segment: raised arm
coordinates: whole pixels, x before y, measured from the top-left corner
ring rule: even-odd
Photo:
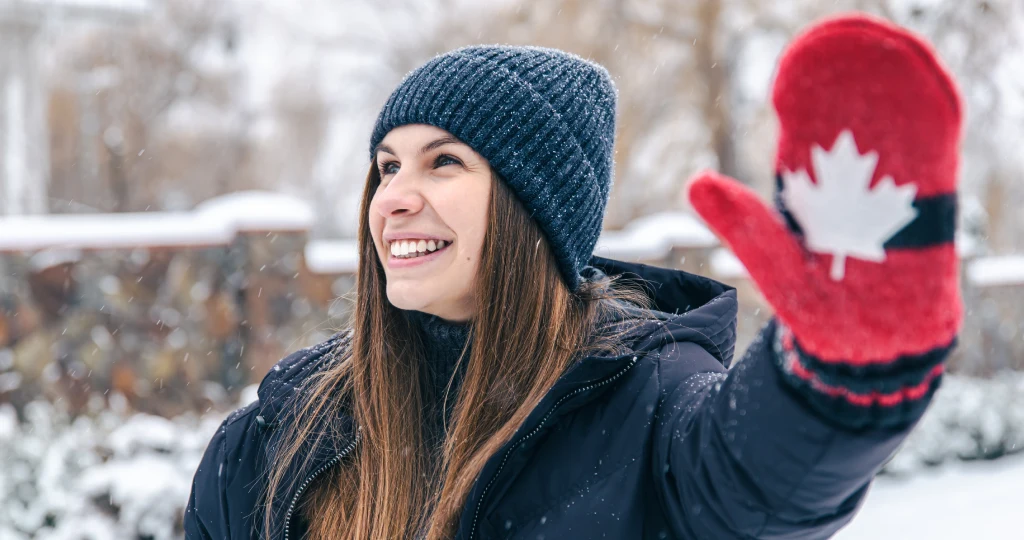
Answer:
[[[674,388],[666,388],[655,431],[654,471],[662,504],[671,516],[673,532],[681,538],[827,538],[851,520],[873,477],[914,425],[932,392],[914,401],[887,408],[878,407],[851,414],[850,406],[824,395],[811,395],[794,382],[774,348],[779,325],[774,320],[764,328],[744,356],[729,372],[698,371],[694,369],[714,369],[717,361],[699,346],[689,343],[677,343],[662,351],[662,379],[685,381]],[[871,421],[852,429],[847,421],[852,417],[872,417]],[[876,381],[880,386],[898,384],[897,378]]]
[[[690,184],[689,195],[694,208],[737,255],[777,316],[730,374],[696,374],[665,394],[657,447],[665,479],[664,503],[677,510],[679,533],[699,537],[825,538],[849,520],[873,475],[921,415],[936,387],[962,321],[962,310],[954,239],[962,105],[955,84],[925,42],[896,26],[862,15],[827,20],[805,32],[783,53],[772,95],[781,126],[776,164],[777,180],[776,209],[769,208],[747,187],[711,172],[700,175]]]

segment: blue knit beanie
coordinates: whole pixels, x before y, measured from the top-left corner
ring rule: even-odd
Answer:
[[[478,152],[504,180],[539,225],[558,260],[559,268],[569,288],[576,291],[580,284],[580,270],[588,264],[601,230],[612,181],[616,90],[605,68],[572,54],[549,48],[510,46],[470,46],[439,55],[407,75],[382,108],[369,143],[371,153],[391,129],[408,124],[427,124],[446,130]]]

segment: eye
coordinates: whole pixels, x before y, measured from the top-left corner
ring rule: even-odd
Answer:
[[[462,162],[458,159],[450,155],[446,154],[440,154],[436,159],[434,165],[436,167],[441,167],[449,165],[457,165],[461,166]]]
[[[380,176],[383,177],[392,174],[396,174],[400,168],[397,161],[383,161],[378,164]]]

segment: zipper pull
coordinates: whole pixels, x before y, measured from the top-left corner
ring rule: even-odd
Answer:
[[[265,431],[273,430],[278,426],[278,422],[270,422],[268,423],[262,415],[258,415],[255,420],[260,430]]]

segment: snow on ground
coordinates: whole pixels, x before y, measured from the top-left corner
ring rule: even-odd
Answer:
[[[876,481],[860,513],[849,526],[834,537],[838,540],[917,539],[942,540],[981,539],[992,540],[1024,538],[1024,467],[1024,455],[1016,455],[993,461],[960,463],[949,463],[933,470],[924,470],[909,478],[880,477]]]

